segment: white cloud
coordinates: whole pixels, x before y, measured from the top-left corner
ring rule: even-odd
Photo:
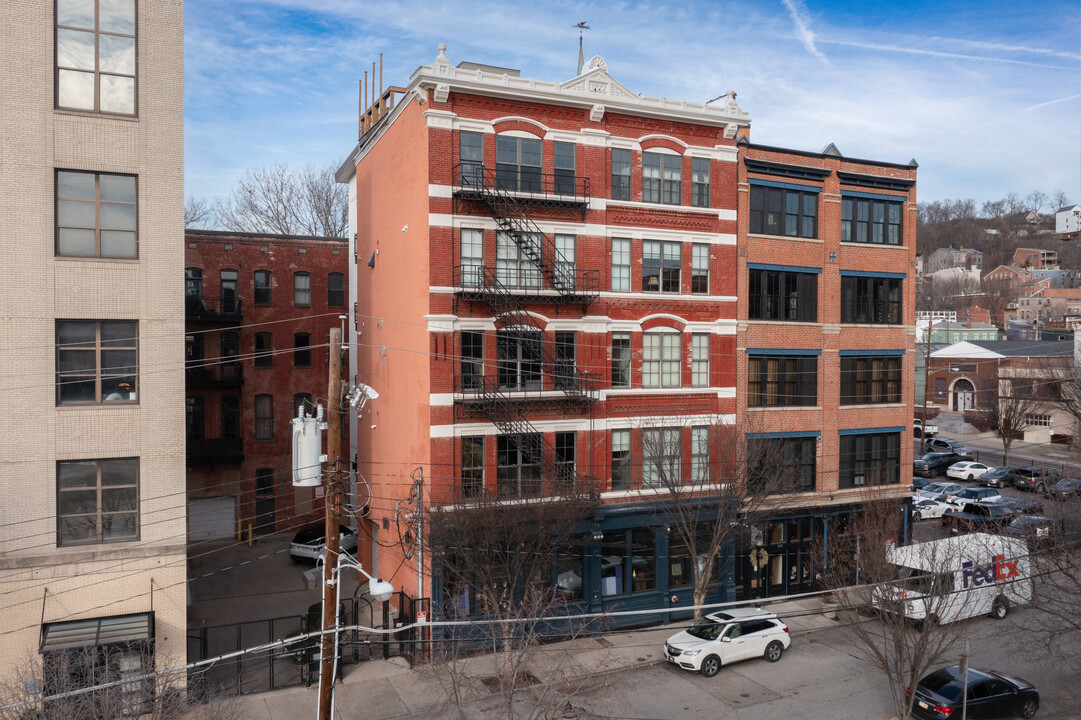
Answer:
[[[783,0],[785,6],[788,10],[796,27],[798,36],[807,52],[822,61],[827,62],[826,57],[815,47],[815,34],[810,28],[807,8],[801,0]]]

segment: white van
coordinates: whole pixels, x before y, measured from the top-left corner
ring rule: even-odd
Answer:
[[[1004,618],[1011,607],[1027,604],[1032,600],[1033,590],[1027,546],[1023,540],[979,532],[891,549],[886,557],[895,570],[895,582],[885,588],[875,588],[873,595],[874,605],[882,611],[900,613],[913,620],[947,623],[987,614],[998,619]]]

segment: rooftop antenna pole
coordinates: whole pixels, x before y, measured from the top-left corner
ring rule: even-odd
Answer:
[[[577,75],[581,75],[584,67],[583,38],[583,31],[586,29],[592,29],[587,25],[587,21],[582,21],[573,26],[574,27],[580,29],[580,42]]]
[[[380,97],[382,97],[383,91],[383,53],[380,53],[379,68],[379,89]]]

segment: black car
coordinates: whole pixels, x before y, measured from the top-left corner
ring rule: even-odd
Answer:
[[[1011,508],[1015,514],[1022,515],[1041,515],[1044,511],[1043,503],[1037,500],[1030,498],[1023,498],[1003,497],[998,501],[1000,505],[1006,506]]]
[[[1019,489],[1032,490],[1036,492],[1042,493],[1059,479],[1053,470],[1046,468],[1033,467],[1027,468],[1018,467],[1014,469],[1016,473],[1012,480],[1015,488]]]
[[[918,493],[922,489],[929,484],[930,481],[926,479],[914,477],[912,483],[912,489],[913,493]]]
[[[936,477],[944,473],[949,466],[961,459],[957,454],[951,453],[929,452],[919,459],[913,462],[913,470],[914,474],[926,477]]]
[[[1023,515],[1015,518],[1011,524],[1004,528],[1003,533],[1010,536],[1024,539],[1030,547],[1048,544],[1052,542],[1056,530],[1054,521],[1044,516],[1032,515]]]
[[[1046,486],[1043,491],[1047,496],[1053,499],[1072,500],[1081,498],[1081,480],[1073,478],[1064,478],[1051,485]]]
[[[1040,707],[1039,694],[1032,684],[1019,678],[994,671],[982,671],[970,667],[967,676],[967,703],[964,702],[965,674],[958,665],[935,670],[917,684],[913,706],[913,716],[929,720],[943,720],[947,718],[960,718],[962,704],[967,704],[968,718],[1004,718],[1011,717],[1032,718]]]
[[[998,488],[1013,485],[1015,478],[1019,476],[1015,468],[1007,466],[994,466],[981,475],[975,478],[975,482],[992,487]]]

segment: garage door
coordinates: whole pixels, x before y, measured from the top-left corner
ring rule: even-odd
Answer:
[[[190,500],[188,507],[189,542],[212,539],[233,537],[235,530],[235,497]]]

